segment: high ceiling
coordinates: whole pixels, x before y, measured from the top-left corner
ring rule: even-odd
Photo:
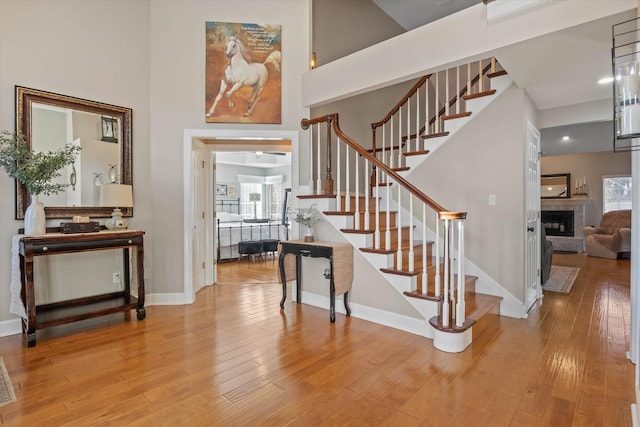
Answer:
[[[506,47],[494,53],[516,84],[527,92],[542,115],[554,108],[573,106],[580,103],[587,107],[592,103],[602,105],[607,102],[612,106],[607,120],[603,117],[595,123],[576,124],[585,120],[575,119],[575,123],[564,123],[560,125],[542,129],[542,152],[561,154],[611,150],[613,134],[611,118],[613,113],[611,84],[601,86],[596,82],[603,77],[611,75],[612,25],[636,17],[636,11],[627,12]],[[479,4],[481,0],[372,0],[382,9],[407,30],[412,29],[468,7]],[[557,137],[560,133],[571,137],[568,143]]]

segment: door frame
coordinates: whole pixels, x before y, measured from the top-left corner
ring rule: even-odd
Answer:
[[[183,231],[184,238],[183,279],[184,283],[183,292],[183,304],[192,304],[195,300],[192,265],[193,253],[192,254],[193,205],[192,170],[191,153],[195,144],[206,144],[216,142],[237,143],[239,151],[246,151],[249,147],[242,144],[244,140],[248,145],[248,140],[263,140],[267,142],[271,140],[289,140],[291,144],[292,159],[291,170],[291,178],[292,188],[297,189],[299,185],[299,176],[298,155],[300,134],[298,130],[250,130],[228,129],[224,130],[218,129],[184,129],[183,134]],[[213,209],[207,209],[206,214],[206,248],[213,248]],[[212,260],[211,264],[206,262],[205,275],[206,279],[209,283],[213,283],[213,256],[208,258]],[[207,182],[212,182],[212,175],[213,171],[211,167],[207,167]]]

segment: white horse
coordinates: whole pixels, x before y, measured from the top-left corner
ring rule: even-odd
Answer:
[[[279,71],[281,60],[281,51],[272,51],[263,63],[256,63],[248,62],[245,58],[247,51],[237,36],[231,36],[227,44],[225,53],[226,57],[230,60],[224,71],[224,75],[220,83],[220,89],[206,117],[210,117],[214,115],[215,108],[229,85],[232,87],[226,94],[228,101],[230,107],[236,107],[231,98],[232,94],[243,86],[250,86],[254,89],[248,99],[248,109],[244,116],[249,116],[260,98],[260,94],[266,83],[268,78],[268,71],[265,64],[270,63]]]

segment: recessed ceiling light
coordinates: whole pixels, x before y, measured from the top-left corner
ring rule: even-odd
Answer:
[[[569,141],[570,139],[570,137],[566,135],[562,137],[562,140],[565,141]]]
[[[599,80],[598,81],[599,84],[607,84],[613,82],[613,77],[609,77],[611,76],[602,78]]]

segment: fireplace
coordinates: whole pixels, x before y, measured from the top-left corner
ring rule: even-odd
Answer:
[[[574,237],[574,210],[543,210],[541,213],[541,223],[545,226],[547,235],[552,236],[565,236]]]

